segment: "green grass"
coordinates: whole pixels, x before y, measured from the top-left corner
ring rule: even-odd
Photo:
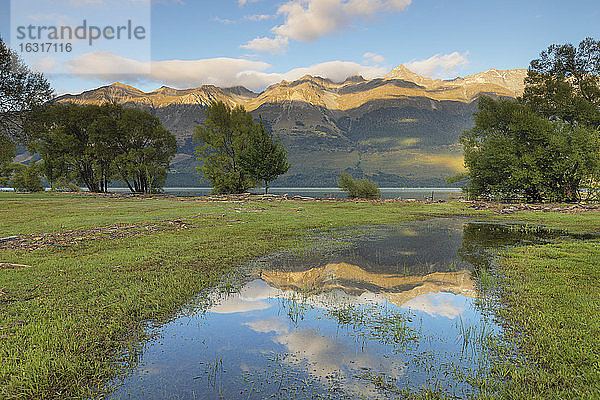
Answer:
[[[492,370],[494,379],[503,381],[497,397],[512,399],[600,399],[600,244],[588,242],[565,242],[556,244],[515,248],[503,252],[499,268],[505,275],[500,290],[500,298],[505,307],[496,312],[500,319],[507,322],[506,342],[499,342],[495,352],[499,359]],[[514,348],[519,348],[521,356],[515,357]]]
[[[66,248],[45,247],[33,251],[5,250],[0,252],[0,262],[28,265],[32,268],[0,270],[0,339],[0,399],[54,399],[85,398],[102,391],[107,381],[126,364],[114,362],[134,356],[146,321],[162,321],[204,289],[216,285],[224,273],[258,256],[287,247],[298,245],[310,229],[326,229],[352,225],[390,223],[465,212],[460,204],[431,206],[398,204],[316,203],[212,203],[166,199],[111,198],[82,195],[31,195],[1,194],[0,199],[0,236],[64,231],[125,223],[143,223],[178,217],[186,219],[188,230],[152,232],[116,240],[105,239],[85,241]]]
[[[36,235],[120,224],[143,224],[176,218],[184,219],[188,228],[183,230],[149,231],[116,240],[105,239],[87,240],[69,247],[46,247],[35,250],[0,250],[0,262],[30,265],[21,269],[0,269],[0,399],[71,399],[92,397],[106,389],[106,383],[127,367],[127,361],[135,358],[148,321],[163,322],[203,290],[218,285],[224,275],[254,258],[283,248],[300,246],[311,229],[327,230],[348,226],[387,224],[443,216],[467,216],[480,219],[519,220],[577,230],[600,231],[600,215],[596,213],[573,215],[523,212],[507,216],[472,210],[460,203],[434,204],[387,203],[265,202],[238,203],[185,201],[169,198],[114,198],[81,194],[45,194],[27,195],[0,193],[0,237],[15,235]],[[556,389],[554,393],[570,393],[571,388],[592,382],[600,368],[591,356],[598,356],[598,309],[598,270],[600,250],[593,244],[562,244],[508,253],[502,265],[509,275],[506,301],[513,306],[502,316],[524,332],[522,343],[536,368],[511,369],[512,380],[507,382],[506,393],[511,394],[531,380],[533,390]],[[558,337],[550,335],[554,322],[561,324]],[[556,258],[544,258],[546,249]],[[563,358],[571,364],[561,368]],[[549,265],[554,268],[549,274],[544,267]],[[561,378],[551,386],[548,382]],[[582,321],[593,328],[584,327]]]

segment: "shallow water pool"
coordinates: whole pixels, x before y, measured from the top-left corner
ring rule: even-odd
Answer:
[[[153,330],[156,338],[147,344],[140,361],[129,376],[117,383],[110,399],[226,399],[397,398],[409,392],[427,389],[462,398],[474,391],[468,382],[487,366],[486,347],[487,338],[500,332],[499,325],[483,311],[476,276],[488,268],[495,249],[507,245],[542,242],[563,235],[559,232],[505,225],[477,223],[460,220],[444,219],[382,227],[362,228],[314,238],[303,252],[285,252],[268,256],[252,263],[248,277],[234,294],[212,293],[210,304]]]

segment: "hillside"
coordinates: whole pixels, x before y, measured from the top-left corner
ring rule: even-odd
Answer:
[[[59,101],[80,104],[100,104],[113,101],[128,106],[147,110],[160,118],[164,126],[175,134],[178,140],[179,152],[174,161],[168,184],[180,186],[196,185],[200,182],[194,174],[193,144],[192,135],[194,127],[203,121],[205,107],[214,100],[242,106],[264,121],[280,137],[287,148],[292,169],[275,183],[280,186],[335,186],[339,170],[346,170],[357,175],[367,175],[384,186],[435,186],[444,184],[444,177],[462,170],[461,150],[457,144],[460,133],[472,126],[477,99],[482,95],[516,97],[522,94],[527,70],[492,70],[474,75],[447,81],[422,77],[400,65],[383,77],[368,81],[357,75],[342,82],[335,82],[320,77],[305,76],[293,82],[284,81],[269,87],[262,93],[254,93],[242,87],[224,88],[210,86],[181,90],[164,87],[149,93],[118,83],[75,95],[62,96]]]

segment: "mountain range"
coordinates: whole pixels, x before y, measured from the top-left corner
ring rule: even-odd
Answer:
[[[202,184],[195,172],[193,129],[203,121],[206,107],[213,101],[222,101],[232,106],[240,105],[266,123],[287,147],[291,170],[274,183],[279,186],[300,186],[304,187],[335,186],[340,171],[346,171],[358,177],[366,176],[382,185],[392,187],[445,186],[445,177],[463,170],[462,152],[457,140],[461,132],[472,127],[478,99],[483,95],[512,98],[520,96],[524,90],[525,69],[489,71],[451,80],[430,79],[419,75],[400,65],[383,77],[367,80],[360,76],[353,76],[342,82],[307,75],[293,82],[282,81],[269,87],[259,94],[242,87],[222,88],[208,85],[192,89],[175,89],[164,86],[157,90],[147,93],[128,85],[116,83],[76,95],[63,95],[58,101],[83,105],[113,102],[146,110],[159,117],[164,126],[177,136],[179,151],[172,164],[167,186],[193,186]]]

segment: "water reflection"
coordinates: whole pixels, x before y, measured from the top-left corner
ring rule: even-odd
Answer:
[[[409,301],[426,294],[436,294],[442,292],[457,294],[469,297],[475,297],[475,288],[470,271],[466,270],[455,272],[437,272],[425,275],[415,275],[371,273],[357,266],[346,263],[337,263],[300,272],[291,272],[274,270],[262,272],[260,276],[270,286],[284,291],[307,292],[313,294],[340,290],[361,300],[361,295],[376,294],[398,306],[402,306]]]
[[[124,380],[109,398],[160,399],[365,398],[397,398],[410,390],[426,387],[460,398],[474,391],[464,378],[485,366],[485,336],[499,332],[499,328],[476,307],[477,289],[471,275],[488,266],[493,248],[524,242],[538,242],[556,237],[559,233],[533,229],[524,230],[502,225],[469,223],[459,220],[435,220],[359,231],[334,246],[317,247],[303,254],[285,253],[270,256],[256,263],[255,275],[236,294],[228,295],[214,294],[213,305],[203,312],[180,318],[158,329],[159,339],[149,344],[140,363],[132,374]]]

